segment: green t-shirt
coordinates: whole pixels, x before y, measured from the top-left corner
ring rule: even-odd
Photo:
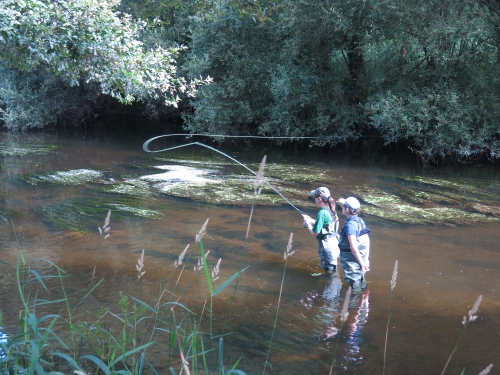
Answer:
[[[312,229],[314,233],[320,233],[323,227],[328,225],[333,222],[332,216],[331,212],[329,208],[325,206],[318,213],[315,220],[315,223]]]

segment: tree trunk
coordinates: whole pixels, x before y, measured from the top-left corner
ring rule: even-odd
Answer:
[[[367,86],[365,72],[364,59],[362,45],[358,37],[355,34],[350,41],[347,53],[347,60],[350,79],[349,92],[352,102],[357,105],[359,104],[364,105],[367,100]]]

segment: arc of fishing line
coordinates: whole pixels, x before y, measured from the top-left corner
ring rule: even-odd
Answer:
[[[175,146],[159,150],[149,150],[149,144],[155,140],[163,137],[178,136],[186,136],[186,134],[170,134],[154,137],[146,141],[143,145],[143,150],[147,152],[152,153],[168,151],[179,148],[186,147],[192,145],[197,145],[205,147],[222,155],[228,158],[243,167],[256,176],[257,176],[257,173],[244,164],[240,162],[234,158],[224,153],[223,152],[205,144],[198,142],[192,142],[187,144]],[[276,188],[264,179],[265,184],[268,186],[287,202],[290,205],[302,215],[305,215],[305,213],[299,209],[287,198]],[[243,137],[266,138],[291,138],[289,137],[269,137],[247,136],[240,136]],[[209,136],[214,137],[213,135],[197,134],[192,134],[199,136]],[[241,137],[239,136],[221,136],[224,137]],[[313,137],[301,137],[304,138],[315,138]]]

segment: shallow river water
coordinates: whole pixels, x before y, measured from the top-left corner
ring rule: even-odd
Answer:
[[[497,373],[500,338],[500,249],[500,182],[499,167],[478,164],[449,168],[424,170],[385,160],[357,163],[305,147],[291,152],[271,144],[249,149],[224,147],[220,149],[256,171],[263,156],[267,154],[266,177],[301,210],[313,217],[317,210],[307,192],[319,186],[328,186],[335,198],[356,194],[362,202],[363,217],[371,230],[372,252],[367,291],[350,299],[347,321],[342,325],[340,315],[346,291],[341,278],[319,276],[317,242],[303,227],[300,214],[267,186],[256,201],[246,244],[245,239],[252,206],[253,180],[248,171],[213,151],[195,146],[154,154],[143,152],[142,143],[157,133],[152,129],[139,134],[76,135],[0,133],[0,307],[4,332],[13,335],[21,307],[14,268],[20,252],[39,275],[58,274],[46,259],[66,271],[65,292],[75,306],[100,279],[105,279],[85,300],[75,318],[95,322],[103,305],[118,315],[120,291],[154,306],[162,292],[200,316],[203,310],[201,330],[208,331],[210,298],[204,270],[194,272],[201,250],[195,238],[205,221],[209,220],[202,240],[210,272],[221,258],[219,279],[213,281],[215,290],[242,267],[251,266],[242,273],[233,299],[235,280],[213,299],[213,333],[230,333],[224,340],[224,362],[228,367],[241,358],[237,368],[248,374],[262,373],[272,338],[266,374],[327,374],[335,357],[334,373],[359,374],[382,374],[389,308],[392,313],[388,329],[385,374],[440,374],[463,330],[462,320],[479,296],[483,295],[476,320],[469,324],[445,373],[454,374],[477,374],[492,362]],[[29,284],[30,298],[53,300],[63,297],[59,281],[47,279],[48,292],[35,281]],[[170,372],[161,358],[167,347],[150,349],[151,361],[165,374]],[[66,307],[62,304],[38,308],[41,313],[55,312],[64,315]],[[193,141],[182,136],[160,142],[164,147]],[[144,273],[139,281],[136,265],[144,248]],[[292,254],[285,265],[284,253],[293,232]],[[109,231],[100,235],[107,211],[111,210]],[[391,294],[391,280],[396,259],[398,263],[397,283]],[[189,243],[189,248],[180,268],[173,264]]]

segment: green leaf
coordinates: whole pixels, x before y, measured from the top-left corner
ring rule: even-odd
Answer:
[[[226,372],[225,371],[225,375],[234,373],[235,374],[241,375],[245,375],[247,374],[243,372],[243,371],[235,369],[232,369],[230,370]]]
[[[135,301],[144,306],[149,310],[154,313],[157,314],[157,310],[156,310],[152,307],[144,302],[138,299],[131,296],[129,297],[131,298]]]
[[[104,277],[98,282],[97,282],[95,286],[80,300],[73,310],[74,312],[78,306],[89,296],[94,289],[95,289],[103,282],[104,278]]]
[[[63,272],[63,273],[67,274],[67,272],[66,272],[54,263],[51,261],[45,258],[35,258],[30,261],[33,262],[37,260],[41,260],[46,262],[53,266],[55,268],[59,271]]]
[[[66,301],[66,298],[61,298],[63,299],[52,300],[36,299],[36,306],[40,306],[44,305],[53,304],[64,302]]]
[[[74,359],[63,353],[58,352],[54,352],[50,354],[53,356],[57,356],[62,358],[72,365],[75,370],[82,371],[82,370],[78,364]]]
[[[243,269],[239,271],[232,276],[221,285],[217,288],[217,290],[211,295],[213,296],[217,295],[219,293],[223,290],[237,277],[248,268],[251,266],[248,266]]]
[[[141,350],[145,349],[153,344],[154,344],[155,341],[151,341],[151,342],[145,344],[131,350],[116,358],[109,366],[112,367],[117,363],[121,361],[127,357]]]
[[[43,286],[46,291],[50,293],[44,282],[42,278],[36,270],[30,269],[30,271],[29,272],[35,276],[35,277],[40,283]]]
[[[111,371],[110,370],[102,360],[93,355],[84,355],[79,358],[81,359],[87,359],[93,362],[103,371],[105,375],[110,375]]]

